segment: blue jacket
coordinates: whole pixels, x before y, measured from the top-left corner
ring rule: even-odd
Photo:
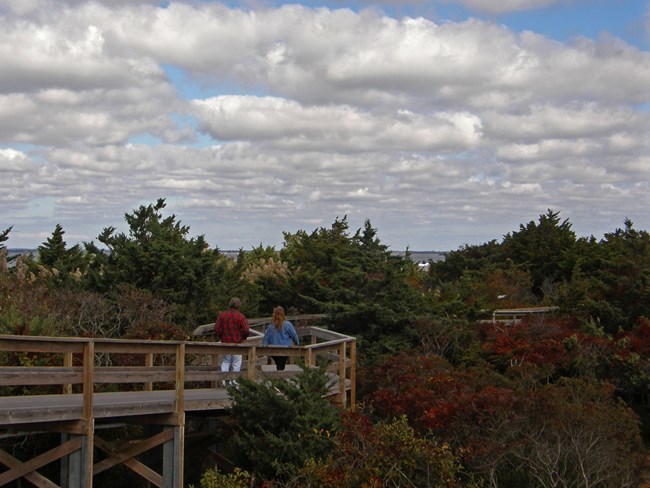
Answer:
[[[262,344],[263,346],[274,345],[291,346],[292,344],[299,345],[299,338],[291,321],[285,320],[281,328],[277,330],[274,323],[269,323],[266,328]]]

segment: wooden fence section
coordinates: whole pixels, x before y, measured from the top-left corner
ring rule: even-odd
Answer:
[[[182,488],[185,415],[226,409],[230,400],[221,382],[243,375],[255,381],[270,377],[286,377],[294,375],[303,367],[323,366],[331,379],[330,392],[333,400],[344,406],[356,402],[356,342],[354,338],[316,327],[297,328],[304,344],[298,347],[261,346],[262,333],[256,332],[243,344],[233,345],[202,341],[139,341],[112,339],[0,336],[0,432],[6,434],[34,431],[61,433],[61,445],[30,460],[21,461],[0,449],[0,461],[7,469],[0,473],[0,487],[23,477],[36,487],[91,487],[94,475],[120,464],[125,465],[157,487]],[[135,444],[130,441],[119,448],[111,448],[95,431],[96,423],[129,422],[162,426],[163,432]],[[135,457],[157,446],[163,446],[163,474],[155,472]],[[242,372],[220,372],[220,361],[223,354],[243,354]],[[56,461],[60,462],[60,486],[40,475],[38,469]],[[275,371],[269,360],[270,355],[290,355],[293,366],[284,371]],[[93,453],[100,451],[106,456],[95,463]]]

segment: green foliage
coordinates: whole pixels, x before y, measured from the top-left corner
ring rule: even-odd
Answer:
[[[5,334],[30,335],[55,335],[59,316],[56,312],[57,300],[44,280],[33,277],[25,270],[27,274],[19,273],[0,273],[0,333]],[[23,267],[19,259],[19,266]]]
[[[592,238],[578,240],[576,250],[577,259],[570,280],[562,284],[558,290],[557,302],[566,312],[578,315],[586,322],[594,322],[600,324],[607,333],[614,333],[621,329],[631,329],[640,318],[650,316],[650,233],[635,230],[631,221],[626,219],[624,228],[608,234],[599,242]]]
[[[253,486],[254,476],[248,472],[237,468],[235,468],[233,473],[220,473],[218,469],[214,468],[205,472],[202,476],[200,482],[200,488],[249,488]],[[191,484],[189,488],[195,488]]]
[[[260,246],[240,255],[240,260],[242,291],[237,295],[244,299],[249,311],[257,316],[270,314],[271,310],[278,305],[288,306],[292,304],[292,291],[289,285],[289,280],[292,272],[287,263],[281,260],[280,253],[272,247],[266,247]]]
[[[335,445],[331,454],[323,460],[309,460],[299,469],[295,470],[286,486],[323,488],[335,486],[351,488],[392,487],[415,487],[446,488],[457,485],[457,478],[460,471],[460,456],[446,444],[440,444],[430,435],[418,435],[408,424],[405,416],[373,425],[368,418],[361,414],[348,411],[343,417],[340,429],[334,440]]]
[[[418,310],[423,303],[421,291],[413,285],[415,268],[411,260],[392,255],[376,236],[376,231],[368,221],[353,235],[349,234],[347,218],[335,220],[330,229],[320,228],[309,234],[303,231],[293,234],[285,233],[285,245],[280,254],[283,261],[287,263],[292,271],[288,281],[293,294],[293,302],[299,309],[330,314],[333,322],[339,331],[352,334],[362,334],[372,340],[383,334],[398,333],[414,320]]]
[[[549,209],[545,215],[540,215],[538,223],[531,221],[525,227],[522,223],[518,232],[508,233],[503,240],[503,250],[505,258],[509,259],[530,273],[533,281],[532,291],[540,297],[543,293],[543,288],[546,283],[554,283],[570,278],[575,259],[573,252],[576,241],[575,233],[571,230],[572,224],[566,219],[560,223],[559,213]]]
[[[9,233],[11,232],[13,226],[10,226],[10,227],[0,232],[0,250],[6,248],[5,244],[3,243],[7,241],[9,237]]]
[[[77,245],[67,249],[63,236],[65,232],[60,224],[57,224],[51,236],[42,244],[38,248],[38,259],[41,265],[45,267],[51,275],[52,282],[57,285],[75,285],[79,282],[82,273],[85,269],[85,260],[81,247]]]
[[[511,308],[530,305],[535,300],[531,293],[533,286],[532,280],[529,272],[513,265],[509,267],[499,267],[495,265],[489,265],[479,270],[473,271],[466,271],[461,277],[458,284],[459,291],[464,302],[475,310],[478,316],[481,310],[493,310],[497,308]]]
[[[156,297],[165,301],[173,307],[172,314],[174,321],[194,326],[214,320],[213,298],[217,289],[220,272],[226,264],[217,250],[210,250],[203,236],[188,238],[189,228],[177,222],[175,216],[163,217],[161,211],[166,205],[164,199],[159,199],[155,205],[141,206],[131,214],[126,214],[125,219],[129,227],[128,234],[116,232],[114,227],[105,228],[97,239],[108,248],[107,254],[91,243],[86,246],[86,251],[92,255],[92,267],[86,282],[101,292],[108,292],[126,283],[150,292]]]
[[[498,262],[502,262],[502,247],[495,239],[484,244],[469,246],[467,245],[456,251],[451,251],[447,253],[444,260],[434,263],[430,263],[428,274],[428,280],[432,286],[438,286],[444,283],[452,282],[460,279],[464,272],[469,271],[477,271]]]
[[[328,377],[319,369],[306,369],[300,375],[288,380],[271,380],[260,383],[250,381],[242,377],[237,386],[227,388],[233,400],[230,410],[233,431],[229,437],[229,444],[238,460],[238,465],[266,479],[273,478],[285,470],[287,465],[300,466],[308,459],[319,459],[325,456],[333,446],[332,435],[336,429],[338,418],[338,408],[323,397],[327,392]]]
[[[232,260],[209,248],[203,237],[189,238],[189,227],[163,215],[164,198],[125,215],[128,231],[120,234],[110,226],[97,239],[107,250],[90,243],[67,249],[60,224],[39,248],[40,263],[21,255],[10,270],[2,256],[11,226],[0,235],[0,329],[2,333],[186,339],[191,326],[214,321],[216,311],[226,307],[231,296],[243,297],[243,310],[249,317],[267,314],[277,304],[305,312],[327,312],[335,329],[358,336],[359,392],[373,405],[373,420],[348,412],[339,424],[338,409],[323,399],[328,377],[312,369],[291,380],[252,383],[243,378],[237,388],[230,388],[233,403],[224,450],[246,470],[225,474],[212,469],[201,479],[202,486],[249,486],[264,478],[280,486],[469,486],[465,474],[498,488],[526,486],[634,486],[642,452],[637,417],[617,396],[643,413],[650,402],[650,234],[634,229],[632,221],[601,239],[576,239],[569,222],[551,210],[497,241],[450,252],[445,261],[431,264],[429,273],[421,273],[409,258],[394,257],[368,220],[357,232],[350,232],[346,218],[335,220],[331,227],[286,234],[282,250],[260,246]],[[496,307],[528,306],[540,302],[557,305],[574,320],[532,319],[506,327],[472,322]],[[18,354],[15,359],[27,364],[35,358]]]

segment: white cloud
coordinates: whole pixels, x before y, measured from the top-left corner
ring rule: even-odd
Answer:
[[[465,149],[476,145],[481,139],[481,120],[470,113],[439,113],[422,115],[405,110],[394,113],[371,113],[343,105],[335,106],[302,106],[296,102],[278,98],[264,97],[223,96],[194,102],[197,116],[203,129],[209,132],[217,140],[273,140],[275,145],[289,149],[353,152],[392,150],[432,150]]]
[[[0,189],[10,225],[52,228],[60,220],[68,234],[94,237],[103,226],[119,224],[124,212],[163,196],[169,199],[169,209],[219,247],[241,246],[279,242],[283,231],[328,224],[344,212],[361,223],[369,217],[387,240],[422,248],[435,247],[436,239],[458,244],[496,238],[551,208],[565,211],[572,219],[584,218],[593,229],[630,217],[643,228],[647,221],[650,114],[643,106],[650,98],[650,53],[606,34],[597,39],[577,38],[567,45],[528,31],[518,34],[503,25],[477,20],[433,22],[424,18],[391,18],[376,12],[287,5],[275,8],[234,9],[215,2],[174,2],[162,9],[155,1],[3,1],[0,8]],[[493,13],[538,8],[554,3],[550,0],[488,2],[461,0],[465,6]],[[38,235],[39,229],[21,229],[22,235]]]
[[[30,171],[33,166],[28,156],[20,151],[9,148],[5,149],[0,149],[0,172],[4,173]]]

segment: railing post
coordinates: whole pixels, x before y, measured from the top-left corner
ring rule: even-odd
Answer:
[[[174,414],[180,414],[184,413],[184,399],[185,365],[185,343],[179,343],[176,348],[176,364],[175,387],[175,395]]]
[[[67,368],[71,368],[73,365],[73,356],[72,352],[64,352],[63,355],[63,366]],[[72,384],[66,384],[64,385],[63,386],[63,394],[72,394]]]
[[[174,413],[177,420],[177,425],[172,426],[173,432],[173,438],[163,444],[163,477],[162,484],[164,488],[183,488],[183,482],[184,437],[184,425],[185,421],[184,402],[185,362],[185,343],[179,343],[176,348],[176,361],[175,394]]]
[[[152,368],[154,363],[153,360],[154,356],[153,353],[146,353],[145,356],[145,366],[149,368]],[[153,389],[153,384],[152,382],[148,382],[144,384],[144,390],[147,391],[152,391]]]
[[[79,479],[79,487],[92,488],[93,478],[94,420],[93,412],[94,380],[94,340],[89,340],[84,344],[83,357],[83,403],[82,416],[85,423],[85,428],[86,432],[82,436],[82,443],[80,451],[81,457]]]
[[[210,360],[210,364],[213,368],[216,371],[220,371],[220,367],[221,363],[220,358],[222,357],[218,354],[212,354],[209,356]],[[216,380],[212,380],[211,383],[211,387],[213,388],[217,388],[219,384],[220,383]]]
[[[346,403],[346,343],[343,341],[339,347],[339,401],[342,407],[345,407]]]
[[[306,348],[305,351],[305,355],[304,359],[306,368],[307,367],[312,367],[314,366],[313,361],[313,350],[310,348]]]
[[[356,344],[356,340],[352,340],[350,343],[350,372],[349,376],[350,384],[350,405],[354,407],[356,400]]]
[[[256,379],[256,346],[250,346],[248,350],[248,361],[247,378],[253,381]]]

